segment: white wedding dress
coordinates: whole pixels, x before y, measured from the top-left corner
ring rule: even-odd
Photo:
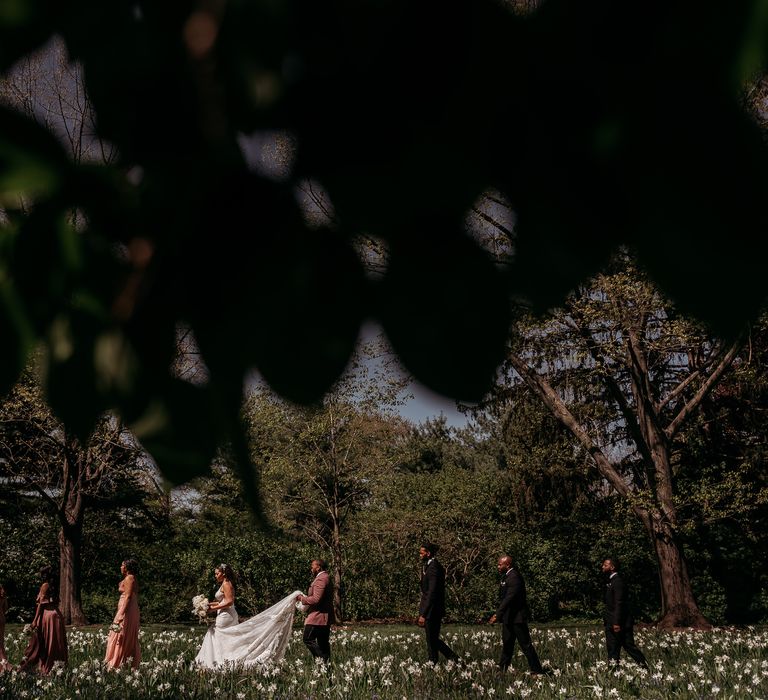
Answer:
[[[229,666],[251,666],[257,664],[273,664],[282,660],[291,637],[296,600],[301,591],[296,591],[274,605],[258,614],[238,624],[238,616],[234,605],[218,610],[215,623],[211,625],[203,640],[202,645],[195,659],[195,664],[211,669]],[[224,595],[220,587],[215,595],[216,601],[221,601]]]

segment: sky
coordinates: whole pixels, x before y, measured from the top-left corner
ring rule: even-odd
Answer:
[[[412,398],[398,410],[402,416],[416,423],[444,414],[449,426],[464,427],[467,423],[467,417],[456,409],[456,402],[433,392],[429,389],[420,384],[414,383],[411,387]]]

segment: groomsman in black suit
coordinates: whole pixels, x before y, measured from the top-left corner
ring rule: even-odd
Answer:
[[[606,645],[609,662],[619,663],[620,651],[622,646],[633,660],[641,666],[648,668],[647,661],[640,649],[635,645],[633,630],[633,618],[629,593],[621,575],[617,572],[618,565],[616,559],[606,558],[602,565],[602,571],[608,578],[605,596],[605,605],[604,618]]]
[[[527,602],[525,584],[521,575],[514,566],[511,556],[505,555],[498,560],[497,568],[501,578],[498,597],[499,602],[496,612],[489,620],[490,625],[500,621],[502,625],[502,653],[499,663],[501,670],[507,670],[513,658],[515,639],[519,642],[522,651],[526,658],[532,674],[543,674],[544,670],[532,643],[527,622]]]
[[[437,545],[427,542],[420,547],[420,557],[422,565],[421,582],[421,596],[420,600],[418,624],[425,628],[428,656],[430,661],[437,663],[439,659],[439,651],[448,659],[457,660],[458,656],[440,638],[440,630],[443,617],[445,613],[445,572],[443,566],[437,561],[436,556],[438,549]]]

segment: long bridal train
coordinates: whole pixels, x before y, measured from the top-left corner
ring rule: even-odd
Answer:
[[[210,627],[203,640],[200,650],[195,659],[197,665],[211,669],[225,665],[251,666],[255,664],[277,663],[283,658],[291,636],[297,596],[302,591],[295,591],[269,608],[238,624],[236,614],[219,614],[215,624]]]

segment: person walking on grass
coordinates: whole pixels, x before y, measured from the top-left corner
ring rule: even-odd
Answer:
[[[498,595],[498,608],[489,620],[490,624],[500,623],[502,627],[502,652],[499,663],[500,670],[507,671],[512,661],[516,640],[519,644],[521,649],[527,660],[531,674],[543,674],[544,670],[532,642],[527,622],[527,601],[525,584],[522,576],[514,566],[512,558],[507,554],[498,559],[497,569],[501,578]]]
[[[648,668],[646,659],[642,652],[635,644],[633,628],[634,623],[629,592],[627,587],[621,575],[618,571],[618,561],[614,558],[606,558],[602,564],[601,570],[607,577],[604,618],[606,646],[609,662],[618,665],[620,660],[620,652],[623,647],[628,655],[637,663],[644,668]]]
[[[438,549],[437,545],[427,542],[422,545],[419,550],[422,567],[420,586],[421,590],[418,624],[425,628],[428,657],[429,661],[437,663],[441,652],[448,660],[457,660],[458,656],[445,642],[440,639],[440,631],[443,617],[445,613],[445,570],[436,557]]]

